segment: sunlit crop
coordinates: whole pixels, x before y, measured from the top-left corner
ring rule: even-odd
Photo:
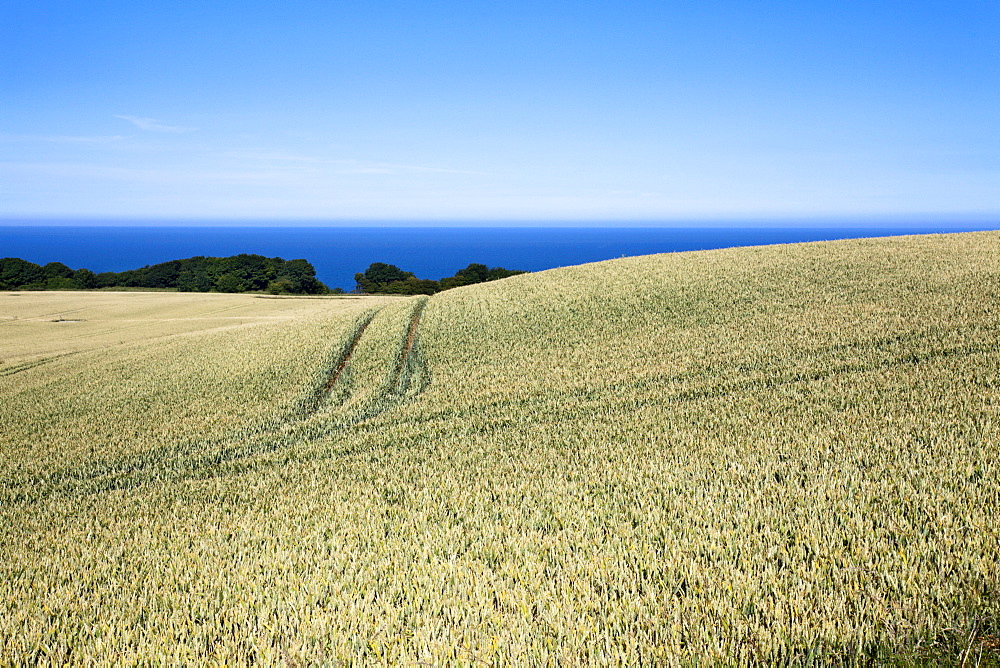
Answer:
[[[630,258],[527,275],[417,298],[277,299],[216,295],[70,293],[0,294],[0,448],[0,657],[12,663],[457,663],[580,664],[923,661],[963,663],[996,660],[1000,639],[1000,233],[978,233],[763,247]]]

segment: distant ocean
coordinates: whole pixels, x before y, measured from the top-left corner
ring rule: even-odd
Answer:
[[[1000,225],[993,221],[981,224],[896,224],[890,227],[414,227],[247,227],[17,225],[0,227],[0,257],[17,257],[40,264],[59,261],[75,269],[85,267],[96,272],[120,271],[192,256],[228,256],[244,252],[288,259],[305,258],[315,266],[318,278],[329,286],[353,290],[355,273],[364,271],[371,262],[387,262],[424,278],[440,279],[474,262],[511,269],[535,271],[621,257],[669,252],[836,239],[997,229]]]

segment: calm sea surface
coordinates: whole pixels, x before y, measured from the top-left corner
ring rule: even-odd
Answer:
[[[996,229],[996,223],[951,225],[944,224],[883,227],[699,227],[300,227],[157,227],[37,225],[0,226],[0,257],[17,257],[40,264],[59,261],[75,269],[85,267],[96,272],[120,271],[192,256],[228,256],[245,252],[287,259],[306,258],[316,267],[318,278],[331,287],[353,290],[353,276],[375,261],[398,265],[422,278],[440,279],[474,262],[514,269],[533,271],[622,257],[667,252],[834,239]]]

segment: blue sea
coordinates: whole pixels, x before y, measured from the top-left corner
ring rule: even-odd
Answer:
[[[812,227],[767,226],[697,227],[390,227],[276,227],[248,226],[201,227],[187,226],[140,226],[18,225],[0,226],[0,257],[17,257],[40,264],[59,261],[75,269],[86,267],[96,272],[120,271],[192,256],[225,256],[246,253],[289,259],[305,258],[315,266],[318,278],[329,286],[354,290],[354,274],[365,270],[372,261],[394,264],[423,278],[437,279],[449,276],[473,262],[519,270],[535,271],[621,257],[669,252],[836,239],[996,229],[1000,226],[995,220],[984,223],[920,223],[875,227],[840,226]]]

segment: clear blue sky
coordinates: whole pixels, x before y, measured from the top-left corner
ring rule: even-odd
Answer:
[[[338,220],[671,220],[848,216],[985,216],[1000,219],[1000,3],[995,0],[663,1],[570,2],[207,1],[0,0],[0,217],[248,218]]]

